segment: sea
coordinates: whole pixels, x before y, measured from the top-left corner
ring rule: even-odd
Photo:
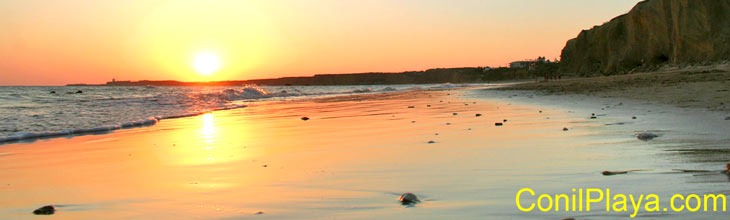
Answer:
[[[418,85],[407,84],[403,85],[359,85],[337,86],[267,86],[245,85],[233,87],[216,87],[206,86],[196,87],[110,86],[17,86],[0,87],[0,144],[21,141],[31,141],[42,138],[49,138],[108,132],[119,129],[153,125],[161,120],[175,118],[194,116],[208,112],[247,107],[246,103],[268,101],[285,101],[321,97],[373,93],[381,93],[412,90],[435,89],[475,86],[474,84],[422,84]]]

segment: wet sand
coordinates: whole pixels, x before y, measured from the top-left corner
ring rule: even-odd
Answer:
[[[457,90],[400,92],[285,102],[249,103],[247,108],[221,111],[194,117],[165,120],[154,126],[116,131],[108,134],[79,136],[0,145],[0,219],[35,219],[31,211],[45,205],[55,205],[58,209],[53,217],[67,219],[453,219],[559,219],[570,217],[597,219],[625,218],[631,213],[607,213],[601,209],[588,212],[519,212],[515,206],[515,194],[520,188],[529,187],[540,193],[570,193],[572,188],[610,187],[612,192],[633,193],[655,193],[666,199],[673,193],[727,193],[728,177],[724,175],[698,175],[670,171],[674,169],[701,169],[720,170],[729,159],[728,154],[692,149],[727,149],[729,121],[715,120],[719,113],[701,112],[622,99],[599,99],[590,97],[538,95],[532,92],[461,89]],[[710,217],[725,217],[724,213],[639,213],[644,217],[662,217],[676,219],[704,219]],[[403,206],[397,199],[404,192],[413,192],[422,202],[411,207]],[[648,142],[635,139],[634,132],[651,130],[663,136]],[[601,175],[602,170],[650,170],[609,177]],[[591,113],[598,114],[598,119],[589,119]],[[493,125],[506,119],[503,126]]]
[[[643,72],[626,75],[621,75],[600,77],[567,79],[547,82],[537,82],[518,84],[503,88],[507,90],[528,90],[541,91],[553,94],[580,94],[600,97],[621,98],[628,98],[665,104],[669,104],[680,107],[703,108],[730,113],[730,63],[699,66],[667,66],[651,72]]]

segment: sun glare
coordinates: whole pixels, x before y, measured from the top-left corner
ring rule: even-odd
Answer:
[[[196,56],[194,60],[194,64],[193,65],[197,72],[204,75],[210,75],[212,74],[220,68],[221,64],[219,59],[216,54],[207,52],[205,53],[201,53]]]

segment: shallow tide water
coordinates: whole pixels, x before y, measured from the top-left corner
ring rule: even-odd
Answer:
[[[728,193],[728,176],[720,174],[704,175],[676,172],[671,169],[696,169],[721,170],[728,159],[727,154],[706,151],[727,149],[729,123],[718,119],[720,114],[620,100],[562,96],[543,96],[527,93],[472,89],[436,91],[413,91],[300,100],[247,103],[248,107],[214,112],[193,117],[164,120],[154,126],[120,130],[108,134],[80,136],[0,145],[0,218],[24,219],[34,217],[31,210],[47,204],[57,205],[56,217],[79,219],[167,218],[182,219],[558,219],[570,217],[581,219],[605,219],[628,218],[634,212],[606,212],[604,208],[595,208],[588,212],[541,211],[523,212],[516,208],[515,195],[521,188],[530,188],[539,194],[572,194],[572,189],[609,188],[613,193],[659,195],[661,207],[669,207],[668,198],[675,193]],[[681,219],[725,218],[725,212],[640,212],[637,217]],[[401,205],[397,199],[404,191],[419,195],[422,202],[410,207]],[[662,135],[652,141],[639,141],[634,134],[645,129]],[[645,170],[624,175],[602,176],[601,170]],[[523,196],[523,204],[533,203],[536,197]],[[595,119],[590,118],[591,112],[599,116]]]

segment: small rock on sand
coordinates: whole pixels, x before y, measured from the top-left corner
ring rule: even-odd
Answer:
[[[261,211],[260,211],[258,212],[256,212],[255,215],[261,215],[265,213]]]
[[[459,114],[457,113],[452,113],[452,115],[456,116],[457,115]]]
[[[636,116],[632,116],[632,119],[637,119],[637,117]]]
[[[420,201],[416,195],[412,193],[404,193],[399,197],[399,201],[400,201],[402,205],[413,205],[419,202],[421,202]]]
[[[503,122],[507,122],[507,119],[504,119]]]
[[[623,174],[627,174],[629,172],[627,171],[604,171],[603,170],[602,175],[607,176]]]
[[[474,115],[477,117],[481,117],[483,115],[478,113]]]
[[[33,214],[38,215],[51,215],[55,213],[55,207],[50,205],[46,205],[48,206],[44,206],[33,211]]]
[[[635,135],[639,140],[646,141],[651,140],[657,137],[659,137],[659,135],[653,133],[647,132],[640,132]]]
[[[568,131],[569,130],[566,126],[565,128],[564,126],[563,131]]]
[[[428,144],[432,144],[436,143],[436,142],[432,140],[427,142]]]
[[[451,125],[451,123],[446,123],[446,125]]]
[[[591,116],[590,119],[597,119],[597,117],[595,116]]]
[[[408,106],[408,108],[415,108],[415,106]]]
[[[309,118],[305,116],[306,117],[303,117],[300,119],[305,121],[311,119]]]
[[[431,107],[430,103],[429,105],[426,105],[426,107]]]
[[[497,122],[496,121],[495,126],[503,126],[503,123],[499,122]]]

